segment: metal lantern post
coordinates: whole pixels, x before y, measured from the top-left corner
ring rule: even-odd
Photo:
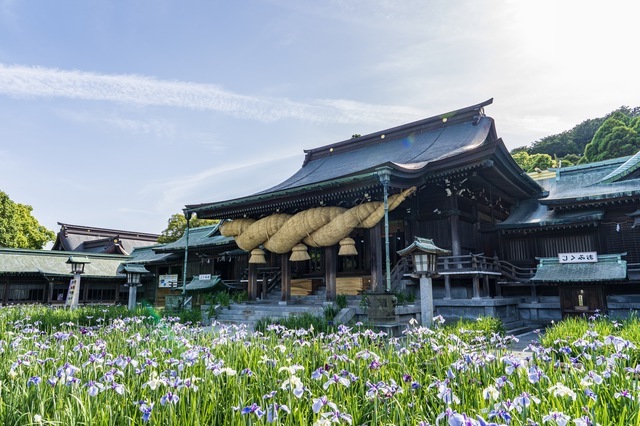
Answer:
[[[385,167],[377,170],[378,177],[383,186],[384,210],[384,225],[385,229],[384,233],[385,239],[385,251],[386,273],[386,286],[385,291],[389,293],[391,290],[391,280],[390,259],[389,236],[389,216],[388,195],[388,191],[391,175],[391,168]]]
[[[91,263],[87,257],[70,256],[66,262],[66,263],[71,265],[71,272],[74,276],[69,285],[65,306],[71,309],[77,308],[79,301],[81,274],[84,274],[85,265]]]
[[[450,251],[437,247],[431,239],[416,237],[413,243],[405,249],[398,251],[400,256],[411,255],[413,259],[414,273],[420,277],[421,319],[422,325],[430,327],[434,316],[433,303],[432,278],[437,275],[438,255],[447,255],[451,253]]]

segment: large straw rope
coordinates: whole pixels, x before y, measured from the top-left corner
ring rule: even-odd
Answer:
[[[241,249],[249,251],[263,244],[266,249],[275,253],[287,253],[297,244],[301,241],[310,246],[317,247],[331,246],[336,244],[351,233],[355,227],[370,228],[376,225],[384,216],[384,206],[381,201],[364,203],[347,210],[339,207],[318,207],[300,212],[293,216],[285,214],[275,214],[256,221],[252,219],[237,219],[222,224],[220,228],[222,236],[233,236]],[[388,211],[393,210],[417,189],[413,187],[390,196],[388,200]]]
[[[331,246],[339,243],[339,241],[348,236],[356,227],[365,228],[370,228],[376,225],[384,216],[384,206],[383,202],[367,202],[354,207],[348,210],[343,214],[339,216],[323,227],[310,234],[308,237],[304,238],[303,242],[309,246],[316,247],[322,247]],[[415,186],[398,194],[394,194],[388,198],[388,210],[390,211],[394,209],[411,194],[415,191]]]

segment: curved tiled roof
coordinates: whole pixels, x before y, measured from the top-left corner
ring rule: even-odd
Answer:
[[[301,169],[288,179],[281,183],[260,193],[266,193],[298,187],[374,170],[383,165],[390,165],[395,168],[415,171],[424,168],[428,163],[457,155],[479,146],[486,140],[493,126],[493,119],[486,117],[479,117],[477,122],[470,121],[449,125],[441,121],[436,125],[427,126],[397,130],[391,129],[384,133],[370,135],[341,143],[340,147],[331,146],[307,152],[307,158]]]
[[[67,262],[70,256],[79,254],[76,252],[67,252],[42,250],[8,249],[4,248],[0,250],[0,275],[7,274],[33,274],[57,276],[72,276],[70,266]],[[117,255],[87,254],[90,262],[85,265],[84,277],[105,278],[114,278],[120,276],[118,269],[121,263],[128,261],[129,256]]]
[[[613,182],[618,181],[629,175],[640,168],[640,152],[638,152],[617,168],[606,176],[599,182],[604,183],[609,183]]]

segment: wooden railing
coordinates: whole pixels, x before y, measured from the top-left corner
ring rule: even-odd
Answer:
[[[473,254],[454,256],[446,256],[438,258],[438,272],[448,274],[475,272],[488,272],[499,273],[507,279],[520,282],[528,282],[535,274],[536,268],[522,268],[500,259],[497,257],[488,257],[481,254]],[[411,263],[409,258],[401,258],[392,271],[392,283],[397,283],[406,274],[412,271]],[[636,264],[637,272],[640,272],[640,264]]]
[[[508,262],[503,260],[498,260],[496,257],[496,262],[499,264],[502,275],[507,278],[514,281],[521,282],[527,282],[534,276],[536,272],[536,268],[524,268],[516,266]]]
[[[495,263],[495,259],[487,257],[481,253],[479,254],[473,254],[465,255],[440,257],[438,260],[438,272],[442,273],[461,272],[470,272],[474,271],[483,272],[500,272],[499,266]]]
[[[275,287],[281,283],[281,271],[279,267],[266,267],[264,268],[259,268],[257,272],[258,272],[258,279],[262,278],[262,283],[266,282],[266,289],[267,293],[271,292]]]
[[[396,263],[391,272],[391,285],[392,289],[396,289],[400,287],[400,283],[403,277],[411,271],[410,262],[410,257],[400,257],[399,261]]]

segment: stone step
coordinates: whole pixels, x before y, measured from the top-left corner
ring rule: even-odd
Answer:
[[[532,331],[533,328],[528,326],[523,326],[516,328],[512,329],[508,329],[505,333],[505,335],[509,335],[516,336],[526,334]]]

